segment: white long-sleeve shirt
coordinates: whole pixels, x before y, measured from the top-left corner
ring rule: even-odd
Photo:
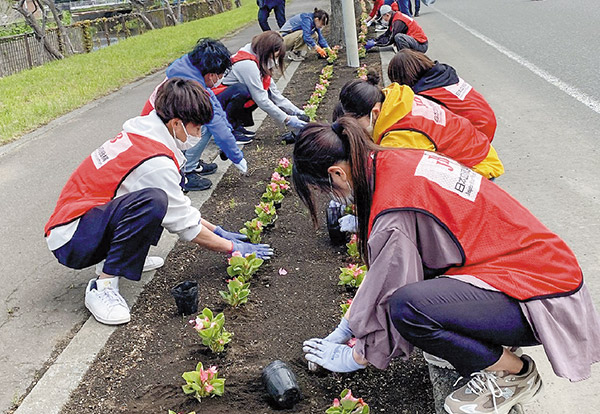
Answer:
[[[191,241],[199,234],[202,228],[200,223],[201,217],[199,210],[191,205],[191,200],[184,195],[180,186],[181,175],[173,161],[167,157],[153,157],[137,166],[123,181],[117,190],[116,197],[147,188],[158,188],[164,191],[168,198],[168,208],[162,224],[169,232],[177,234],[182,240]],[[182,152],[176,147],[174,138],[161,120],[153,110],[149,115],[136,117],[125,122],[122,130],[127,133],[134,133],[162,143],[174,153],[179,165],[185,165],[185,158]],[[53,251],[59,248],[71,240],[81,220],[77,220],[52,229],[46,239],[49,249]]]

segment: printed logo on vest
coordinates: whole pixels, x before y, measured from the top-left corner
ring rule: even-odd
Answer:
[[[415,116],[420,116],[428,119],[434,122],[439,125],[444,126],[446,125],[446,118],[445,113],[442,107],[436,103],[428,100],[419,96],[415,95],[413,104],[412,113]]]
[[[414,175],[423,177],[437,184],[443,188],[456,194],[472,202],[474,202],[479,192],[482,178],[481,175],[451,159],[437,154],[425,151],[416,169]]]
[[[114,138],[107,141],[103,144],[91,154],[91,158],[96,168],[99,169],[103,167],[106,163],[115,158],[120,154],[130,148],[132,144],[127,134],[121,132]]]
[[[454,95],[463,102],[468,93],[472,90],[472,86],[461,78],[459,78],[459,82],[455,84],[443,87],[448,91]]]

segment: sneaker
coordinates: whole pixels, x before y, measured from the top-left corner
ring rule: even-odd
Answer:
[[[236,139],[236,143],[242,145],[247,144],[253,141],[253,138],[243,134],[239,132],[234,130],[233,133],[233,134]]]
[[[164,261],[161,257],[155,256],[146,256],[142,272],[146,272],[160,268],[164,265]],[[105,261],[103,260],[96,265],[95,270],[96,275],[101,275]],[[117,289],[118,291],[118,286]]]
[[[291,52],[291,51],[287,53],[287,56],[289,60],[299,62],[304,61],[304,57],[298,55],[294,52]]]
[[[189,191],[201,191],[209,189],[212,185],[212,182],[208,179],[204,178],[196,173],[190,173],[186,175],[186,181],[184,185],[184,190]]]
[[[513,407],[518,404],[526,404],[533,401],[539,394],[542,388],[542,382],[534,362],[529,356],[523,354],[521,358],[528,363],[528,370],[524,375],[509,374],[504,371],[491,372],[481,371],[473,374],[471,380],[464,386],[453,392],[446,398],[444,406],[447,413],[454,414],[470,413],[491,414],[508,414]]]
[[[118,291],[118,276],[113,278],[97,279],[91,279],[87,285],[85,297],[85,306],[92,314],[98,322],[108,325],[117,325],[126,323],[130,321],[130,311],[128,305]]]
[[[234,128],[234,130],[244,135],[251,136],[249,137],[253,137],[256,135],[255,131],[253,131],[249,130],[242,126],[237,126],[239,127]]]
[[[202,160],[201,159],[198,163],[197,167],[192,171],[201,175],[210,175],[215,173],[217,169],[217,164],[215,163],[207,163]]]

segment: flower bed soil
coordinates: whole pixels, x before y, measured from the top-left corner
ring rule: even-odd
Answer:
[[[371,368],[352,374],[311,373],[307,370],[301,347],[303,340],[327,335],[339,323],[341,299],[350,297],[347,290],[337,285],[339,270],[346,260],[345,248],[331,247],[324,224],[315,232],[306,210],[292,190],[286,196],[274,227],[263,235],[263,240],[275,248],[276,256],[261,268],[252,281],[249,303],[239,309],[232,309],[223,303],[218,292],[226,289],[226,259],[224,255],[202,250],[188,243],[178,243],[168,257],[165,265],[145,288],[132,312],[132,322],[117,329],[63,409],[62,414],[103,413],[166,413],[168,409],[185,413],[269,413],[278,412],[269,406],[260,377],[262,368],[277,358],[286,361],[297,377],[303,396],[302,402],[286,412],[323,413],[344,388],[350,388],[355,396],[364,398],[374,412],[429,414],[434,411],[427,367],[419,354],[406,361],[396,360],[386,372]],[[202,208],[203,216],[234,231],[241,228],[244,222],[254,217],[254,210],[279,157],[291,157],[292,147],[281,145],[278,138],[283,131],[268,118],[258,132],[256,140],[244,148],[249,165],[249,176],[242,176],[233,168],[225,175],[212,197]],[[188,324],[189,317],[177,316],[170,290],[176,283],[189,279],[199,281],[199,312],[204,307],[226,312],[226,329],[234,333],[233,340],[221,355],[213,354],[201,344],[196,333]],[[224,395],[199,402],[183,394],[181,373],[194,369],[198,361],[206,366],[218,365],[220,377],[226,378]],[[325,62],[312,56],[302,63],[285,91],[285,95],[299,106],[308,98]],[[319,119],[329,120],[341,86],[355,75],[355,70],[345,67],[345,56],[341,53],[335,68],[331,86],[318,111]],[[364,62],[378,70],[380,66],[378,54],[368,54]],[[286,268],[288,275],[279,276],[278,268]]]

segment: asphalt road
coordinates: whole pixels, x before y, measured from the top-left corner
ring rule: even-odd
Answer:
[[[460,75],[484,95],[494,109],[498,119],[498,131],[493,143],[505,165],[506,174],[496,181],[531,210],[551,229],[564,238],[577,255],[597,308],[600,309],[600,184],[595,177],[600,161],[597,145],[600,127],[600,43],[597,39],[600,9],[595,1],[542,0],[438,0],[433,7],[422,7],[419,21],[430,39],[429,57],[454,66]],[[541,349],[527,349],[538,363],[546,385],[546,392],[540,401],[527,408],[527,413],[597,413],[600,405],[600,367],[595,367],[592,379],[574,384],[553,375]]]

